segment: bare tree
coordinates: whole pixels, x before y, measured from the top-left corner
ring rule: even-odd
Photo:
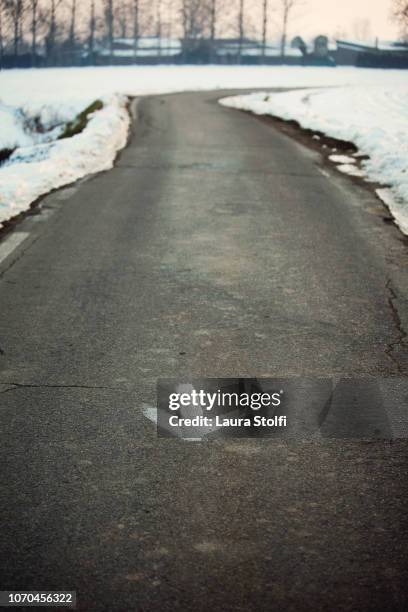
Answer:
[[[114,11],[113,0],[104,0],[105,23],[106,23],[107,36],[109,52],[110,62],[111,64],[113,61],[113,54],[114,32]]]
[[[191,4],[190,0],[182,0],[181,10],[182,28],[182,36],[184,41],[187,41],[189,34],[189,26],[190,18]]]
[[[263,58],[265,56],[266,46],[267,31],[268,25],[268,0],[263,0],[262,15],[262,54]]]
[[[95,63],[95,45],[96,23],[95,0],[91,0],[90,7],[89,25],[88,44],[89,57],[92,65]]]
[[[215,42],[217,23],[217,0],[211,0],[210,5],[210,55],[209,55],[211,63],[214,63],[215,57]]]
[[[207,57],[212,57],[214,50],[214,43],[216,27],[217,13],[217,5],[215,0],[182,0],[181,16],[181,20],[183,44],[183,56],[185,61],[187,52]]]
[[[49,4],[42,17],[47,25],[47,31],[45,41],[47,60],[48,64],[53,65],[57,65],[57,36],[62,24],[58,21],[57,10],[61,7],[63,0],[49,0]]]
[[[303,0],[279,0],[280,19],[281,35],[281,42],[280,47],[281,57],[284,57],[286,48],[288,28],[290,19],[291,18],[295,8],[303,4]]]
[[[244,0],[239,0],[238,24],[239,41],[238,52],[238,62],[240,63],[241,59],[243,42],[244,36]]]
[[[55,63],[55,56],[56,34],[57,27],[56,14],[56,8],[57,10],[56,0],[51,0],[49,22],[49,31],[48,31],[46,44],[47,50],[47,57],[49,62]]]
[[[281,4],[282,18],[281,46],[281,57],[285,56],[288,24],[291,10],[292,10],[295,0],[280,0]]]
[[[156,34],[158,42],[158,57],[162,56],[161,55],[162,33],[162,0],[156,0]]]
[[[115,7],[115,12],[116,28],[118,33],[121,38],[127,38],[128,28],[130,24],[129,15],[129,6],[126,0],[118,0]]]
[[[3,67],[4,47],[4,4],[3,0],[0,0],[0,71]]]
[[[400,27],[401,35],[403,39],[408,41],[408,0],[394,0],[393,5],[393,15],[395,20],[399,23]]]
[[[139,27],[140,29],[139,17],[140,7],[139,0],[133,0],[133,27],[134,49],[134,55],[136,59],[138,46],[139,38]]]
[[[22,40],[22,25],[24,10],[25,6],[23,0],[3,0],[3,5],[6,13],[9,17],[12,24],[13,38],[13,49],[14,61],[16,62]]]
[[[39,21],[39,0],[30,0],[29,6],[30,6],[30,15],[31,49],[31,61],[33,66],[37,65],[36,64],[37,50],[37,41]]]
[[[216,0],[211,0],[210,9],[210,40],[214,43],[216,31],[217,15],[217,4]]]
[[[70,52],[73,58],[75,52],[76,42],[76,28],[77,6],[77,0],[70,0],[70,14],[69,37],[69,46]]]
[[[192,39],[203,38],[205,34],[209,31],[211,20],[211,6],[207,0],[182,0],[182,13],[183,35],[184,39]]]

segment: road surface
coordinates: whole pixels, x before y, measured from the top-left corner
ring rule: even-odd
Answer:
[[[157,377],[302,376],[403,376],[408,366],[404,327],[407,320],[407,249],[398,229],[383,222],[383,209],[372,193],[324,166],[319,156],[254,117],[218,106],[219,92],[146,98],[140,101],[129,146],[120,154],[114,169],[46,197],[40,213],[16,227],[22,243],[0,265],[1,356],[1,589],[77,590],[80,611],[295,610],[405,610],[407,605],[407,441],[312,440],[300,442],[225,439],[197,444],[156,438],[154,425],[143,415],[143,408],[154,406]]]

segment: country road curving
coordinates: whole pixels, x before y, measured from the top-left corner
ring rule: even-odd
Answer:
[[[230,92],[176,94],[139,99],[131,139],[113,169],[46,197],[39,212],[16,227],[18,247],[0,263],[0,388],[2,492],[2,590],[78,590],[78,611],[91,612],[246,610],[404,610],[407,603],[406,514],[407,441],[311,441],[303,442],[224,440],[198,444],[159,439],[142,409],[154,405],[158,377],[313,376],[401,377],[408,373],[408,290],[406,241],[395,226],[384,224],[382,206],[371,192],[323,165],[320,156],[249,114],[220,107],[216,100]]]

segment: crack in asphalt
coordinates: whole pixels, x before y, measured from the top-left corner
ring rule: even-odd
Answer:
[[[9,388],[4,390],[0,392],[0,394],[7,393],[7,392],[22,388],[43,389],[41,388],[50,389],[77,389],[100,390],[108,390],[117,391],[122,389],[119,387],[99,386],[91,385],[87,385],[73,384],[69,385],[55,384],[31,384],[19,383],[7,381],[0,381],[0,385],[5,386],[9,386]]]
[[[398,297],[391,284],[391,279],[389,279],[386,284],[386,288],[388,292],[388,303],[393,321],[397,330],[397,334],[394,340],[387,345],[385,352],[390,359],[395,365],[398,373],[404,373],[404,370],[399,361],[394,355],[396,348],[405,346],[405,340],[407,337],[407,333],[404,329],[402,323],[396,304]]]

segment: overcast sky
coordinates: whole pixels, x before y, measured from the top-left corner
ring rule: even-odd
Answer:
[[[334,34],[344,32],[347,36],[357,38],[356,34],[365,34],[364,38],[377,36],[382,39],[395,39],[398,34],[398,26],[390,19],[392,0],[304,0],[303,7],[298,9],[292,23],[291,32],[296,33],[303,31],[305,36],[321,33]],[[271,0],[271,6],[273,6],[273,0]]]

